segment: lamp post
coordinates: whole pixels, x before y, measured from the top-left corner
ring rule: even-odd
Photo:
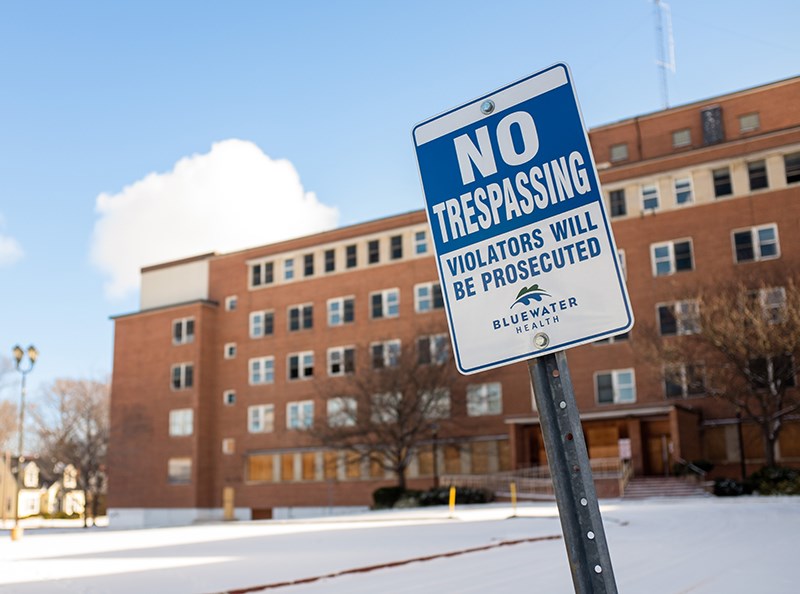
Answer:
[[[17,488],[15,511],[15,519],[14,526],[11,532],[12,541],[22,538],[23,530],[19,524],[20,514],[19,506],[20,504],[20,495],[23,485],[22,474],[23,476],[24,440],[24,422],[26,387],[26,376],[33,368],[38,356],[38,352],[34,346],[30,345],[27,350],[28,363],[26,368],[22,364],[26,352],[17,344],[13,350],[16,370],[21,374],[21,386],[19,415],[18,438]]]
[[[433,480],[433,488],[438,490],[439,486],[438,456],[438,431],[439,427],[438,424],[432,424],[432,458]]]

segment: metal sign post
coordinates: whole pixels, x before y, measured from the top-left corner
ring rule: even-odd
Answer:
[[[540,423],[552,479],[576,594],[617,594],[617,589],[579,416],[574,396],[565,351],[558,352],[527,361],[540,419]]]

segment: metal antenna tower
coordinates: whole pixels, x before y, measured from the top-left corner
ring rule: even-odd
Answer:
[[[656,63],[660,70],[661,78],[661,89],[664,110],[669,107],[668,75],[667,72],[675,73],[675,63],[674,42],[672,28],[671,12],[668,4],[660,0],[654,0],[654,9],[656,23],[657,49],[658,58]]]

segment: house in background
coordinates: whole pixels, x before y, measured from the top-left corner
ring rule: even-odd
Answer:
[[[85,493],[78,488],[77,479],[78,473],[73,465],[57,462],[51,468],[36,456],[23,457],[22,470],[22,487],[17,494],[16,470],[18,465],[9,456],[9,463],[3,465],[0,486],[0,495],[3,499],[3,520],[13,520],[15,516],[15,504],[19,506],[19,518],[43,515],[53,516],[60,515],[70,516],[83,514],[85,506]]]

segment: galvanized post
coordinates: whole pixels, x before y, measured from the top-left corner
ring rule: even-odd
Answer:
[[[542,432],[576,594],[617,594],[617,589],[595,490],[588,456],[572,386],[565,351],[559,351],[529,360],[528,365],[539,415]]]

